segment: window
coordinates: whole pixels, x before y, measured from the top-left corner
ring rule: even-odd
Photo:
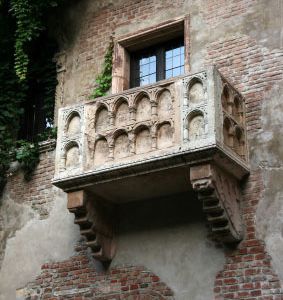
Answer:
[[[132,87],[141,86],[153,83],[163,79],[167,79],[176,76],[181,75],[189,71],[189,43],[190,39],[189,28],[189,16],[185,16],[178,19],[171,20],[128,34],[121,35],[114,38],[114,55],[112,73],[112,94],[119,93]]]
[[[131,83],[131,87],[141,86],[153,83],[160,80],[167,79],[184,74],[184,62],[185,58],[184,43],[184,39],[182,38],[172,40],[131,53],[131,74],[130,79]]]

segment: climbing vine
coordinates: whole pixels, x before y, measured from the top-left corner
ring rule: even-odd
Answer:
[[[96,79],[97,86],[90,97],[94,99],[98,97],[105,96],[107,92],[111,87],[112,79],[112,61],[114,45],[112,38],[111,40],[105,55],[104,58],[103,70],[102,70],[101,74],[98,75]]]
[[[29,61],[29,57],[26,48],[29,43],[38,37],[39,37],[41,32],[45,29],[44,22],[44,15],[49,13],[50,8],[57,6],[60,0],[55,1],[51,1],[25,0],[10,0],[11,11],[16,20],[15,41],[15,69],[16,73],[20,80],[26,79]]]
[[[53,137],[56,131],[53,127],[53,116],[55,96],[56,80],[56,66],[52,59],[57,49],[55,41],[50,38],[47,33],[47,24],[48,17],[56,6],[57,6],[65,0],[0,0],[0,194],[5,184],[7,179],[10,163],[15,160],[19,161],[27,180],[30,179],[34,169],[39,160],[39,148],[38,143],[44,139]],[[35,136],[28,140],[24,139],[18,140],[24,123],[24,109],[27,109],[29,102],[35,103],[40,100],[44,104],[41,109],[44,111],[45,121],[48,128],[39,135]]]

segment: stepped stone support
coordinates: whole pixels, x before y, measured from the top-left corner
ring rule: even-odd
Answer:
[[[114,218],[113,209],[109,203],[103,204],[98,200],[93,198],[91,194],[82,190],[68,193],[68,202],[67,206],[69,211],[75,214],[75,218],[74,223],[79,225],[81,235],[85,236],[86,240],[86,245],[91,248],[94,258],[104,262],[110,261],[113,257],[115,252],[115,248],[113,238],[113,222]]]
[[[198,194],[198,199],[202,201],[203,206],[203,210],[205,214],[211,230],[212,238],[218,241],[228,243],[241,241],[243,232],[240,209],[240,192],[237,180],[231,175],[211,163],[207,163],[205,164],[198,165],[190,167],[190,178],[193,188]]]

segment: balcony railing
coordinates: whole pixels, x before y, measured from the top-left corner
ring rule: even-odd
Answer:
[[[101,202],[116,203],[138,200],[185,191],[192,188],[197,191],[204,204],[204,210],[208,217],[216,236],[228,241],[241,239],[238,182],[248,171],[244,98],[216,69],[211,67],[204,71],[156,83],[156,84],[128,90],[118,94],[103,97],[81,104],[59,109],[58,134],[54,184],[69,193],[80,190],[91,194]],[[190,172],[190,183],[186,181]],[[220,193],[227,195],[224,199]]]

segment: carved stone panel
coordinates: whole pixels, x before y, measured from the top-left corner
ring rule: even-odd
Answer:
[[[228,118],[226,118],[224,119],[223,128],[223,136],[224,144],[232,149],[233,149],[234,143],[234,134],[233,125],[232,121]]]
[[[166,148],[172,146],[173,142],[173,129],[170,124],[171,123],[164,123],[160,126],[159,127],[157,133],[157,145],[158,149],[161,149]]]
[[[99,132],[107,129],[109,125],[109,122],[108,111],[106,107],[102,107],[97,111],[96,116],[95,128],[96,132]]]
[[[101,165],[107,161],[109,156],[109,149],[108,144],[106,140],[107,139],[100,139],[95,143],[94,158],[94,164],[97,165]]]
[[[139,101],[138,99],[136,110],[136,121],[138,122],[146,120],[150,120],[151,118],[151,106],[150,102],[148,98],[144,96]]]
[[[203,84],[199,81],[197,81],[191,85],[189,89],[189,103],[197,104],[203,101],[204,99],[204,93]]]
[[[146,128],[144,128],[137,132],[136,139],[136,152],[137,154],[144,153],[151,151],[152,142],[149,130]]]
[[[234,99],[233,112],[233,116],[237,122],[242,125],[243,121],[243,103],[239,96],[235,96]]]
[[[245,158],[245,139],[244,132],[240,127],[236,126],[235,129],[235,134],[233,142],[233,147],[236,153],[243,158]]]
[[[78,168],[77,167],[79,166],[80,158],[79,147],[76,145],[74,145],[67,149],[66,154],[66,169]]]
[[[115,125],[118,126],[122,126],[127,124],[130,118],[129,107],[126,101],[122,101],[118,106],[116,112]]]
[[[165,90],[159,95],[158,100],[158,116],[160,120],[165,120],[171,117],[173,107],[172,106],[172,98],[170,92],[167,90]]]
[[[129,139],[127,134],[126,133],[122,133],[115,139],[114,150],[114,159],[117,159],[127,157],[129,154]]]
[[[68,135],[74,135],[80,133],[81,127],[80,129],[81,125],[81,120],[79,116],[80,115],[74,114],[76,115],[73,115],[69,121],[68,125],[67,130]]]
[[[189,135],[189,140],[192,141],[202,138],[205,132],[205,124],[203,115],[199,113],[196,114],[189,118],[189,123],[188,127]]]

